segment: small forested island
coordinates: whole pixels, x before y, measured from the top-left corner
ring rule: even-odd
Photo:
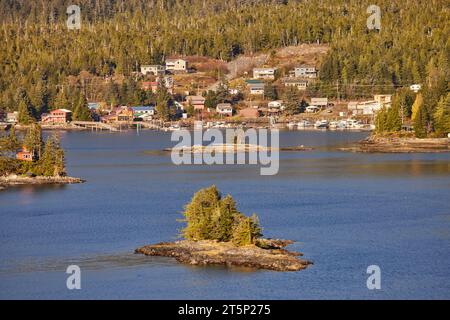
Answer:
[[[349,148],[341,148],[347,151],[364,152],[395,153],[407,153],[420,152],[427,153],[450,152],[450,95],[448,91],[445,70],[431,69],[427,83],[421,91],[414,96],[411,92],[400,90],[393,97],[392,107],[388,109],[384,108],[377,113],[375,121],[375,130],[370,137]]]
[[[83,179],[68,177],[66,172],[64,151],[60,145],[59,139],[57,135],[50,136],[44,141],[41,127],[37,124],[32,124],[22,136],[17,135],[13,126],[8,133],[0,138],[0,190],[13,185],[61,184],[83,183]]]
[[[223,197],[215,185],[197,192],[184,210],[184,217],[181,221],[186,223],[186,227],[181,232],[181,236],[185,239],[180,241],[159,243],[154,245],[149,245],[136,249],[135,253],[151,256],[157,256],[174,257],[178,262],[194,265],[220,265],[280,271],[296,271],[304,269],[313,262],[297,258],[303,254],[288,251],[284,248],[294,242],[289,240],[262,239],[261,229],[258,217],[254,213],[250,218],[238,211],[236,204],[231,195]]]

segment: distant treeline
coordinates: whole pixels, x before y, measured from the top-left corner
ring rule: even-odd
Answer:
[[[450,36],[450,13],[447,0],[418,1],[414,0],[378,0],[377,5],[381,7],[381,31],[368,30],[366,22],[369,15],[366,10],[373,0],[250,1],[246,0],[217,1],[213,0],[106,0],[102,1],[86,0],[76,1],[81,8],[82,28],[77,31],[69,31],[66,26],[68,6],[75,3],[70,0],[33,1],[25,0],[0,0],[1,41],[0,48],[0,107],[7,110],[17,110],[21,99],[27,98],[37,113],[55,107],[55,97],[60,95],[70,76],[78,76],[83,70],[100,77],[123,75],[129,79],[131,74],[139,69],[140,64],[161,63],[169,55],[203,55],[225,60],[233,59],[236,55],[304,43],[330,43],[331,49],[320,65],[320,83],[315,87],[320,95],[335,96],[337,80],[343,88],[357,87],[371,89],[370,85],[387,85],[394,88],[415,83],[424,83],[432,69],[439,69],[448,81],[448,68]],[[112,88],[103,99],[109,101],[110,92],[123,88]],[[80,93],[76,91],[72,100],[77,101]],[[341,92],[344,96],[352,93]]]

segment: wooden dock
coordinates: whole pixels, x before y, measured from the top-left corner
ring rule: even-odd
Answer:
[[[115,132],[119,131],[117,128],[109,124],[104,123],[100,122],[86,121],[72,121],[71,124],[78,127],[86,128],[91,129],[94,131],[100,131],[105,130],[113,132]]]

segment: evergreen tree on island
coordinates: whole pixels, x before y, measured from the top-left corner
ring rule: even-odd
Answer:
[[[251,217],[247,217],[238,211],[236,207],[236,203],[229,194],[224,199],[215,185],[201,190],[196,193],[189,204],[185,208],[184,214],[185,219],[181,221],[188,223],[182,231],[182,235],[185,239],[194,241],[205,240],[215,240],[221,242],[231,242],[238,246],[243,246],[253,244],[262,236],[258,218],[255,214]]]
[[[24,138],[20,139],[16,136],[14,128],[10,131],[9,135],[0,139],[0,177],[11,174],[53,177],[59,177],[66,176],[64,152],[60,145],[57,135],[48,137],[44,145],[42,134],[42,128],[37,124],[32,124],[28,130]],[[33,153],[35,157],[32,161],[23,161],[16,159],[16,153],[23,145],[28,151]]]

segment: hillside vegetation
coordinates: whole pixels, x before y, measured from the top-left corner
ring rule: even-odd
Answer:
[[[66,28],[67,8],[73,2],[66,0],[39,1],[17,0],[0,0],[1,41],[0,48],[0,107],[7,110],[17,110],[20,104],[35,116],[57,106],[72,108],[80,101],[80,90],[90,99],[104,100],[110,103],[128,102],[133,103],[146,102],[147,97],[136,91],[137,85],[131,76],[142,64],[162,63],[166,57],[173,55],[207,56],[227,62],[243,54],[249,55],[261,52],[269,53],[276,48],[294,46],[304,43],[329,45],[329,51],[319,63],[320,79],[315,89],[318,94],[334,97],[337,84],[340,88],[341,97],[360,97],[379,92],[392,92],[396,88],[426,81],[437,76],[448,82],[448,71],[450,28],[450,14],[447,0],[420,1],[412,0],[377,0],[382,12],[380,31],[368,30],[366,22],[368,17],[367,8],[373,1],[349,0],[269,1],[232,0],[224,2],[211,0],[103,0],[80,0],[82,23],[82,30],[71,31]],[[101,79],[112,77],[123,81],[111,83],[97,93],[100,84],[81,73]],[[431,103],[437,105],[439,96]]]

